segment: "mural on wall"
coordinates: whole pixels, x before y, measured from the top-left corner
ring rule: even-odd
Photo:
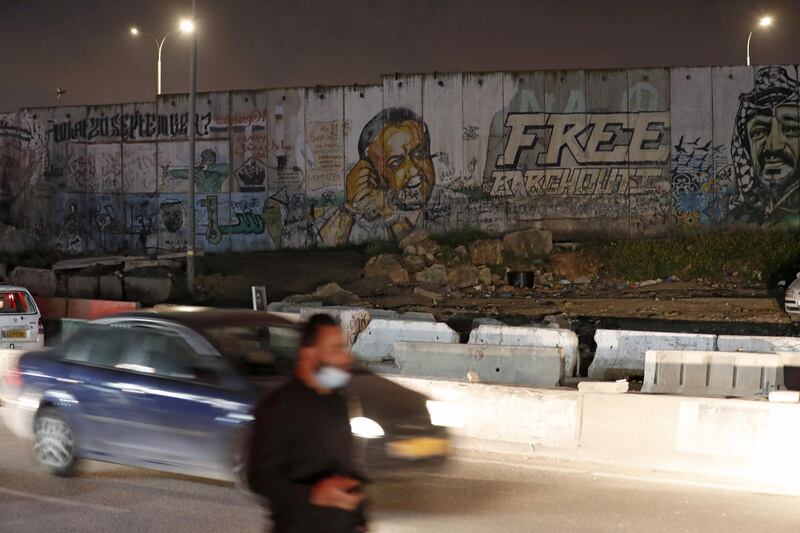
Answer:
[[[800,136],[800,95],[797,78],[790,76],[785,67],[763,67],[756,72],[755,83],[751,92],[741,95],[731,147],[731,153],[738,192],[731,200],[728,217],[731,221],[775,226],[796,227],[800,202],[798,164],[798,140]]]
[[[47,108],[0,115],[0,221],[31,230],[43,245],[67,254],[134,253],[184,249],[188,237],[187,208],[195,209],[197,245],[211,252],[273,250],[401,239],[417,227],[439,233],[472,227],[495,233],[531,227],[550,229],[560,239],[665,235],[683,226],[746,225],[800,229],[800,89],[796,65],[756,67],[699,67],[666,69],[582,70],[392,76],[373,86],[237,91],[200,95],[195,120],[190,120],[186,95],[164,95],[153,102]],[[195,206],[187,207],[188,173],[193,165],[196,177]],[[189,161],[187,135],[192,126],[198,135],[195,161]]]
[[[392,108],[381,111],[364,126],[358,144],[360,159],[348,172],[345,182],[346,202],[335,210],[323,224],[319,233],[327,245],[340,245],[350,241],[352,232],[364,232],[372,239],[384,240],[401,239],[414,229],[435,188],[436,178],[433,165],[428,128],[420,117],[412,111],[404,108]]]

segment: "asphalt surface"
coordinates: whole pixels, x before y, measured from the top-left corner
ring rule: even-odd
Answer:
[[[757,494],[701,480],[688,480],[641,472],[610,470],[586,464],[483,455],[460,456],[441,472],[373,486],[370,490],[372,501],[372,532],[446,532],[621,531],[625,532],[724,531],[728,532],[777,531],[796,531],[800,518],[799,499],[794,497]],[[85,463],[79,476],[67,479],[53,477],[36,468],[26,445],[0,427],[0,532],[253,532],[264,531],[264,515],[250,497],[227,484],[101,463]]]

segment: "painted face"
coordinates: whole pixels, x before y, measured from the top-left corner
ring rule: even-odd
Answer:
[[[181,203],[178,201],[165,201],[160,204],[161,215],[164,227],[170,232],[177,232],[182,227],[183,221],[183,209]]]
[[[765,111],[758,114],[747,123],[747,129],[752,157],[757,176],[763,186],[770,188],[776,187],[781,188],[786,186],[795,178],[798,168],[798,143],[800,139],[800,107],[793,105],[782,105],[774,108],[771,114]]]
[[[380,171],[381,176],[389,191],[387,197],[399,210],[417,210],[422,208],[429,198],[435,181],[435,175],[432,160],[423,125],[415,121],[406,121],[396,125],[385,127],[378,138],[368,149],[369,157]]]

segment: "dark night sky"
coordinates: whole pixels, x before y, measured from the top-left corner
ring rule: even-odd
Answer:
[[[744,64],[746,35],[760,14],[768,12],[776,16],[776,27],[753,36],[753,63],[800,63],[800,0],[539,0],[198,0],[199,37],[198,87],[200,91],[282,86],[378,83],[383,72],[486,71],[564,68]],[[155,92],[155,44],[129,36],[128,27],[135,22],[143,31],[164,32],[191,8],[191,0],[0,0],[0,110],[11,111],[23,106],[56,105],[55,87],[64,87],[68,91],[61,104],[99,103],[152,100]],[[168,40],[164,50],[164,92],[188,91],[188,43],[177,35]]]

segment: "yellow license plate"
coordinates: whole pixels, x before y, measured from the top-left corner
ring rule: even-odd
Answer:
[[[419,458],[444,455],[448,454],[448,442],[446,439],[434,438],[417,438],[391,442],[387,444],[387,453],[392,456],[406,458]]]
[[[27,332],[23,329],[16,329],[14,330],[6,330],[2,332],[3,338],[10,339],[22,339],[27,338]]]

